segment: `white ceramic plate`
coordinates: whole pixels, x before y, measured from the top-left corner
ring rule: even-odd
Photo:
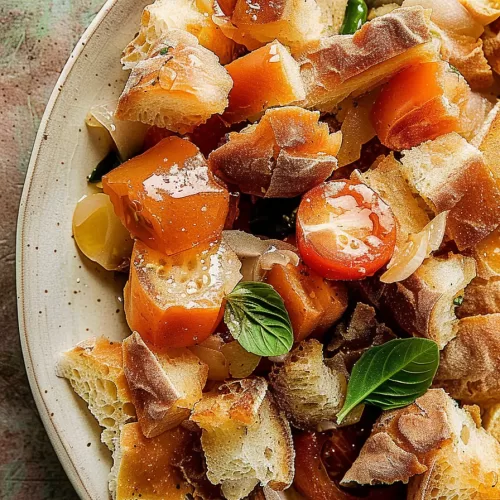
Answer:
[[[50,99],[40,126],[30,163],[19,212],[17,241],[17,278],[20,333],[26,366],[33,394],[46,429],[63,466],[81,499],[104,500],[108,498],[107,477],[111,463],[110,453],[100,442],[99,428],[81,400],[75,396],[67,382],[55,376],[55,366],[59,353],[90,336],[104,335],[113,339],[123,338],[128,332],[124,319],[121,297],[123,281],[88,261],[78,253],[71,235],[71,218],[76,201],[88,191],[86,176],[103,154],[91,139],[84,123],[87,111],[94,104],[109,102],[120,94],[127,76],[120,66],[120,52],[138,30],[141,11],[149,0],[109,0],[80,40],[64,69]]]

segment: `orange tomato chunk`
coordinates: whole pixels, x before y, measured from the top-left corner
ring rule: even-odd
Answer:
[[[372,109],[372,122],[382,144],[394,150],[408,149],[424,142],[454,131],[460,132],[461,126],[461,115],[462,109],[471,92],[464,78],[456,72],[444,61],[420,64],[409,67],[392,78],[383,88]]]
[[[241,278],[239,271],[241,264],[232,250],[224,244],[212,243],[170,256],[161,253],[148,247],[140,241],[136,241],[132,256],[129,279],[124,294],[126,319],[131,329],[138,332],[146,342],[156,348],[190,346],[202,342],[213,333],[222,318],[224,297],[231,291]]]
[[[196,146],[190,142],[176,137],[167,137],[141,155],[130,160],[103,177],[104,192],[109,195],[117,215],[133,236],[146,243],[150,247],[169,255],[184,251],[202,243],[216,240],[220,236],[228,212],[229,196],[227,189],[218,183],[208,167],[205,159]]]
[[[347,290],[344,283],[326,280],[302,263],[297,266],[290,264],[286,266],[274,265],[266,276],[266,282],[274,287],[283,299],[286,308],[289,314],[293,329],[295,342],[299,342],[314,333],[318,335],[322,334],[342,316],[347,306]]]

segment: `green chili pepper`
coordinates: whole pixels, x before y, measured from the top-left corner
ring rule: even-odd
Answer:
[[[339,34],[352,34],[356,32],[367,20],[368,10],[366,2],[363,0],[349,0],[347,5],[344,20]]]
[[[92,183],[96,183],[102,180],[102,177],[118,166],[122,163],[118,155],[115,151],[112,151],[102,160],[98,164],[87,178],[88,182]]]

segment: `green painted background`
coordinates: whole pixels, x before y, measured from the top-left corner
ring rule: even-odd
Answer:
[[[36,410],[26,378],[18,336],[15,283],[15,233],[17,210],[25,174],[36,132],[48,98],[60,72],[72,49],[87,26],[102,6],[105,0],[0,0],[0,226],[0,500],[64,500],[77,498],[58,461],[46,435]]]

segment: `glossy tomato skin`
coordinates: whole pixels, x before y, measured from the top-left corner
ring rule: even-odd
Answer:
[[[214,241],[220,237],[228,213],[229,195],[227,189],[218,182],[209,169],[205,159],[196,146],[189,141],[173,136],[164,139],[143,154],[126,162],[103,177],[104,192],[109,195],[117,215],[133,236],[155,249],[169,255],[184,251],[203,243]]]
[[[394,251],[396,239],[396,222],[391,210],[374,191],[364,184],[348,180],[339,180],[324,183],[317,186],[303,196],[297,215],[296,233],[300,255],[308,266],[327,279],[344,280],[355,280],[371,276],[389,261]]]

